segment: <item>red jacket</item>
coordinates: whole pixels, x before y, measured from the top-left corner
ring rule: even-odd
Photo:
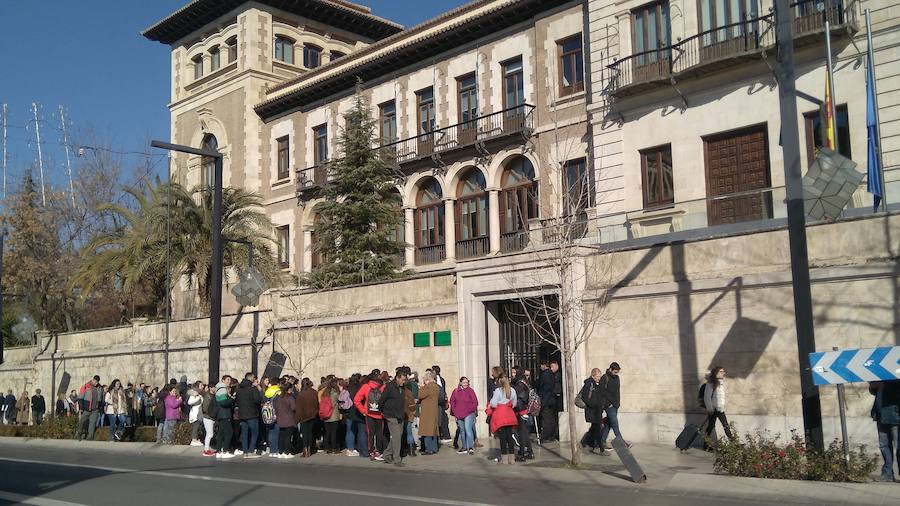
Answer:
[[[357,409],[363,416],[367,416],[376,419],[383,419],[383,414],[379,412],[370,414],[368,411],[367,400],[369,391],[373,388],[376,388],[383,392],[384,390],[384,385],[373,380],[370,380],[360,388],[353,400]]]
[[[489,403],[486,408],[485,412],[490,418],[490,433],[496,433],[502,427],[518,425],[518,419],[510,403],[508,402],[503,404],[499,404],[496,408],[492,408]]]

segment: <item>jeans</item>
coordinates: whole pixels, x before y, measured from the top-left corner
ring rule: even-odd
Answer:
[[[345,446],[348,451],[356,450],[356,435],[354,431],[354,423],[350,418],[346,418],[345,421],[346,430],[345,437]]]
[[[99,411],[82,411],[79,417],[78,424],[76,428],[76,439],[80,441],[82,438],[82,432],[86,433],[87,439],[93,441],[96,427],[96,421],[99,417]]]
[[[893,478],[894,474],[893,470],[894,458],[895,452],[898,465],[900,467],[900,441],[898,441],[898,430],[900,430],[900,426],[896,425],[883,425],[879,423],[877,427],[879,442],[879,446],[884,463],[881,473],[882,477],[889,477]]]
[[[369,453],[367,430],[364,422],[352,421],[353,429],[356,439],[357,447],[361,457],[368,457]]]
[[[31,414],[33,415],[33,419],[34,425],[39,425],[42,423],[44,416],[44,412],[42,411],[35,411]]]
[[[268,424],[267,425],[268,434],[267,432],[269,449],[270,454],[276,454],[280,453],[280,447],[281,449],[280,440],[280,430],[276,423]],[[290,435],[288,433],[288,438]]]
[[[430,454],[437,453],[437,438],[434,436],[424,436],[425,448],[425,453]]]
[[[617,418],[617,408],[613,406],[608,406],[605,411],[608,421],[604,426],[600,434],[600,440],[595,442],[596,447],[603,447],[607,440],[610,429],[612,429],[617,438],[623,438],[619,426]]]
[[[460,435],[460,449],[465,450],[474,449],[474,431],[475,413],[471,413],[463,419],[457,418],[457,426],[462,429]]]
[[[204,451],[211,451],[211,441],[214,435],[215,427],[215,421],[207,418],[203,418],[202,421],[204,428],[205,433],[204,444]]]
[[[165,427],[165,420],[159,420],[157,421],[156,432],[156,441],[159,442],[163,442],[164,431]]]
[[[106,414],[108,420],[109,428],[109,441],[111,442],[115,440],[115,435],[117,428],[121,427],[124,428],[125,420],[125,415]]]
[[[386,421],[390,435],[390,440],[388,443],[383,456],[386,462],[398,462],[402,460],[401,456],[402,436],[403,428],[404,424],[402,420],[392,419],[387,419]]]
[[[218,419],[217,446],[217,451],[221,453],[228,452],[232,450],[231,446],[233,437],[233,427],[231,419]]]
[[[192,425],[191,430],[191,441],[194,442],[192,441],[198,440],[198,436],[200,428],[202,425],[202,421],[199,419],[197,420],[190,425]]]
[[[173,444],[173,433],[177,423],[177,420],[171,419],[173,420],[166,420],[164,424],[163,435],[163,441],[167,444]]]
[[[406,424],[406,429],[407,443],[410,448],[416,448],[416,439],[414,433],[413,423],[408,421]]]
[[[259,429],[259,420],[255,418],[251,419],[240,421],[241,438],[242,449],[245,454],[254,453],[256,452]]]

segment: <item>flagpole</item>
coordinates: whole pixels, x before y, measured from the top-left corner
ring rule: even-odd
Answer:
[[[830,30],[830,22],[827,17],[828,9],[824,11],[825,20],[824,25],[826,44],[826,68],[828,80],[828,91],[830,98],[830,104],[826,104],[829,108],[828,114],[830,117],[830,121],[834,139],[834,144],[833,148],[835,152],[839,152],[839,137],[837,129],[836,100],[834,90],[834,79]]]
[[[871,83],[874,101],[875,129],[877,144],[877,155],[879,166],[879,174],[882,194],[881,201],[882,211],[886,213],[886,204],[887,200],[883,158],[882,155],[882,147],[878,101],[877,88],[875,80],[874,58],[874,54],[871,30],[870,12],[867,8],[864,12],[866,27],[868,63],[871,67],[869,70],[872,76]]]

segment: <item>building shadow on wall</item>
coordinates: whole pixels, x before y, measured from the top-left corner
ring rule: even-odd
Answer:
[[[280,352],[273,352],[270,356],[264,370],[263,375],[271,379],[280,378],[286,363],[286,356]]]
[[[54,402],[56,401],[55,396],[61,394],[66,394],[70,388],[71,380],[71,375],[67,372],[64,371],[61,376],[56,390],[54,393]]]

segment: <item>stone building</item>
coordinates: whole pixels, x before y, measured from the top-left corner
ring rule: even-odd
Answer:
[[[272,232],[285,273],[298,275],[316,266],[312,226],[341,125],[359,78],[382,137],[377,150],[395,169],[405,226],[396,232],[407,244],[402,264],[415,273],[404,280],[316,292],[293,286],[270,290],[259,306],[225,319],[222,371],[289,371],[313,377],[409,364],[419,371],[438,363],[450,382],[467,375],[483,401],[490,366],[536,365],[559,354],[540,337],[560,331],[586,339],[565,367],[579,379],[614,360],[623,365],[621,422],[627,439],[670,444],[685,422],[701,416],[695,398],[703,374],[718,363],[730,371],[728,414],[741,430],[801,428],[800,375],[794,326],[776,84],[768,1],[641,2],[477,0],[406,30],[348,2],[302,1],[219,2],[196,0],[143,33],[172,47],[172,142],[213,145],[225,153],[225,182],[261,193],[276,229]],[[887,181],[888,212],[873,213],[864,185],[837,221],[807,223],[818,349],[899,345],[897,257],[900,220],[893,205],[897,174],[897,26],[894,0],[835,1],[824,12],[833,22],[840,150],[865,168],[864,64],[855,64],[866,46],[861,9],[872,9]],[[186,319],[174,325],[168,372],[161,369],[164,350],[159,324],[45,339],[39,347],[14,351],[15,360],[0,367],[0,380],[53,386],[64,372],[80,382],[92,370],[137,380],[205,376],[205,319]],[[823,26],[803,2],[794,8],[799,90],[812,99],[824,95]],[[872,443],[875,429],[867,419],[871,399],[863,387],[848,387],[852,439]],[[542,334],[522,322],[535,300],[578,308]],[[817,105],[798,98],[804,166],[816,151]],[[200,159],[177,156],[171,166],[172,176],[190,185],[205,181],[207,170]],[[838,434],[833,390],[821,389],[827,437]],[[191,316],[194,294],[186,287],[179,295],[178,314]],[[560,278],[560,253],[568,273]],[[579,386],[565,384],[567,396]]]

